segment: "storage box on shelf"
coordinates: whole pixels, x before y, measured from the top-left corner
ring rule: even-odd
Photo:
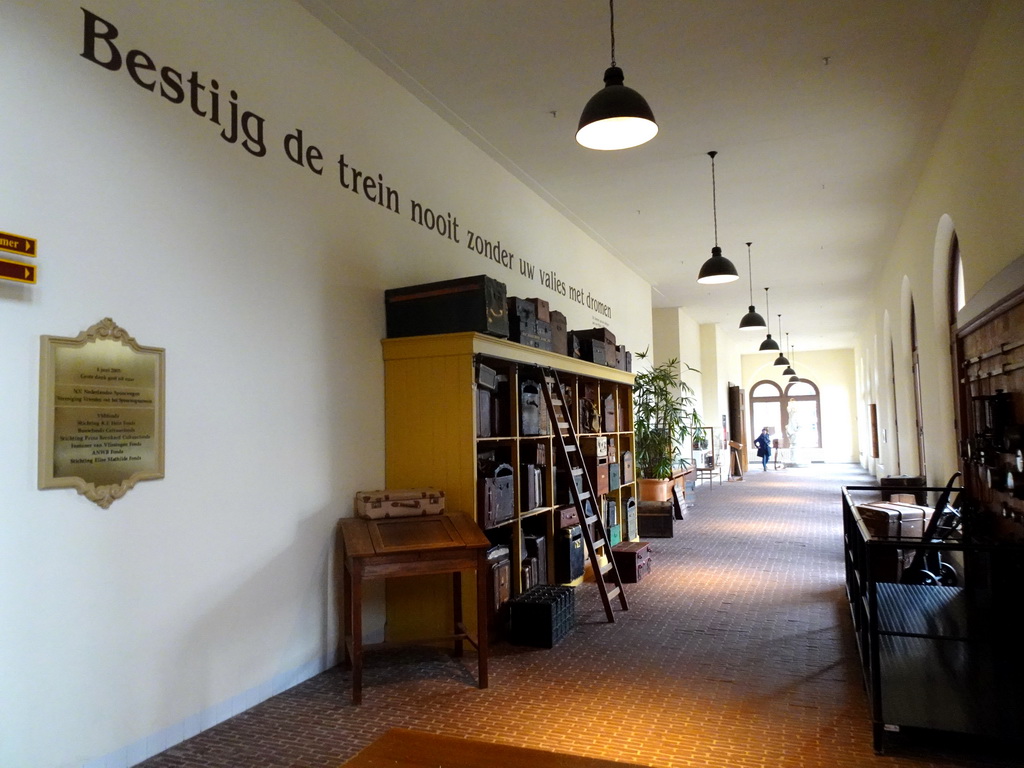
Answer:
[[[384,339],[386,484],[390,487],[436,486],[445,490],[448,509],[470,513],[493,543],[508,550],[508,593],[514,598],[532,586],[554,581],[580,582],[575,570],[563,574],[562,551],[583,542],[564,536],[562,527],[572,523],[567,474],[560,472],[542,389],[539,367],[554,368],[565,390],[563,399],[577,429],[582,449],[596,455],[601,443],[606,470],[609,463],[608,446],[613,443],[616,462],[633,450],[631,373],[483,334],[470,332]],[[387,585],[388,636],[395,640],[424,635],[424,628],[442,630],[435,605],[451,591],[429,577]],[[619,486],[596,501],[596,511],[605,511],[610,500],[619,511],[634,508],[635,483],[626,480],[619,467]],[[472,612],[472,594],[464,595],[467,612]]]

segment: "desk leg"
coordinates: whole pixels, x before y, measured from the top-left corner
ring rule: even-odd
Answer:
[[[489,607],[488,598],[488,579],[489,573],[485,551],[481,549],[477,559],[476,572],[477,610],[477,640],[479,688],[483,689],[488,687],[488,660],[489,646],[488,611]]]
[[[361,703],[362,673],[362,640],[363,636],[362,621],[362,565],[357,561],[352,564],[351,585],[351,608],[346,610],[347,616],[351,614],[351,638],[352,702],[355,706]]]
[[[464,643],[461,635],[463,631],[462,574],[459,570],[452,573],[453,591],[453,609],[455,642],[454,647],[454,656],[461,657],[464,651]]]
[[[349,563],[345,562],[343,566],[343,583],[342,587],[343,609],[342,631],[340,641],[342,661],[346,669],[351,669],[350,640],[352,636],[352,577]]]

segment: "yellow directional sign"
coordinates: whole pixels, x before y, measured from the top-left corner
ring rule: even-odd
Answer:
[[[36,273],[37,269],[34,265],[26,264],[5,259],[0,259],[0,279],[36,284]]]
[[[24,256],[36,257],[37,253],[37,240],[35,239],[0,231],[0,250]]]

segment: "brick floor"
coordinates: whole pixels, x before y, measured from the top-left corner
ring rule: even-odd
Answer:
[[[337,766],[392,726],[658,766],[797,767],[801,768],[1022,766],[1024,758],[965,740],[903,740],[882,756],[873,754],[868,704],[861,680],[843,588],[839,486],[870,481],[855,465],[817,465],[806,468],[750,472],[745,480],[702,489],[672,539],[653,539],[654,573],[638,585],[627,585],[630,610],[607,625],[593,584],[577,588],[577,629],[551,651],[497,644],[493,650],[489,690],[475,688],[475,657],[454,660],[442,652],[418,648],[370,653],[364,672],[364,704],[351,706],[347,674],[339,668],[324,673],[145,762],[145,768],[212,768]]]

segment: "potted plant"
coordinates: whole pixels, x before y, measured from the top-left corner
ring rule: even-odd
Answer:
[[[635,454],[640,500],[670,501],[673,475],[679,466],[685,467],[688,463],[681,450],[691,435],[699,434],[700,419],[694,408],[695,401],[693,389],[680,378],[680,366],[685,366],[686,370],[700,372],[674,358],[668,361],[636,374],[633,389],[634,410]],[[646,359],[647,352],[637,354],[638,359]]]

